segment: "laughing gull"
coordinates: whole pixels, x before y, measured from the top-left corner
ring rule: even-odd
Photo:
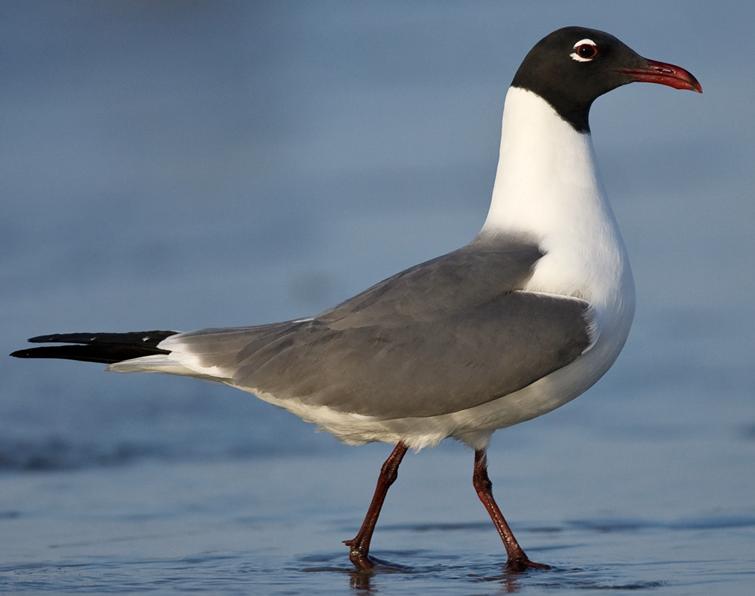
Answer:
[[[618,39],[598,30],[568,26],[546,36],[526,55],[506,95],[499,160],[489,213],[480,233],[464,247],[401,272],[312,318],[239,328],[208,329],[184,333],[171,331],[54,334],[32,338],[29,342],[70,344],[23,349],[11,355],[24,358],[58,358],[105,363],[111,372],[157,372],[196,377],[236,387],[295,414],[352,445],[378,441],[396,445],[382,467],[369,510],[356,536],[347,542],[352,563],[363,571],[373,568],[369,545],[384,499],[408,448],[419,450],[452,436],[474,449],[473,486],[503,540],[509,570],[548,567],[531,561],[520,547],[494,499],[487,472],[486,449],[493,431],[537,417],[570,401],[594,384],[615,361],[627,338],[634,312],[633,280],[624,245],[596,171],[588,118],[591,104],[598,96],[635,80],[703,92],[694,76],[680,67],[643,58]]]

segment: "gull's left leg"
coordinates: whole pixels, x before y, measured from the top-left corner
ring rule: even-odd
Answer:
[[[384,501],[389,488],[397,478],[399,466],[407,450],[407,446],[403,442],[399,442],[383,464],[372,500],[363,522],[357,534],[353,539],[344,541],[349,548],[349,557],[352,563],[360,570],[368,570],[374,567],[375,563],[369,556],[370,542]]]
[[[478,496],[491,518],[502,540],[507,553],[507,569],[514,571],[522,571],[530,568],[543,569],[549,569],[548,565],[532,562],[518,543],[512,531],[493,497],[492,490],[492,484],[487,473],[487,466],[486,449],[475,450],[475,455],[473,479],[473,484]]]

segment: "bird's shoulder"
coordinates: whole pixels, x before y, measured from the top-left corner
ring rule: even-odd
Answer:
[[[436,319],[478,306],[508,292],[521,289],[532,274],[535,264],[545,254],[536,243],[521,238],[499,239],[479,238],[466,246],[409,268],[379,282],[362,292],[317,316],[317,320],[336,329],[373,325],[399,325]]]

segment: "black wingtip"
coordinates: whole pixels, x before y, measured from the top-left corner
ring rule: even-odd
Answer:
[[[45,358],[49,357],[44,353],[51,348],[28,348],[15,351],[9,354],[10,357],[21,358]]]
[[[42,335],[33,337],[26,340],[31,343],[48,343],[62,341],[66,341],[58,339],[62,334],[53,334],[49,335]]]
[[[101,333],[80,332],[78,333],[60,333],[36,336],[28,339],[27,341],[31,343],[75,343],[84,344],[91,343],[103,336],[107,336],[130,335],[128,334],[115,334],[109,333],[105,334]]]
[[[158,343],[177,332],[162,330],[117,333],[85,332],[41,335],[28,339],[32,343],[65,343],[70,345],[44,346],[21,349],[11,353],[10,357],[23,358],[48,358],[74,360],[109,364],[139,357],[169,353],[169,351],[158,348]]]
[[[11,357],[28,359],[29,358],[60,358],[70,351],[71,348],[81,348],[81,346],[46,346],[42,347],[27,348],[15,351],[10,354]]]

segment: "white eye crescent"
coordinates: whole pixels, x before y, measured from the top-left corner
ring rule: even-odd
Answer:
[[[592,40],[587,38],[578,41],[574,44],[573,49],[574,51],[569,56],[574,60],[580,62],[591,62],[598,54],[598,48],[596,43]]]

